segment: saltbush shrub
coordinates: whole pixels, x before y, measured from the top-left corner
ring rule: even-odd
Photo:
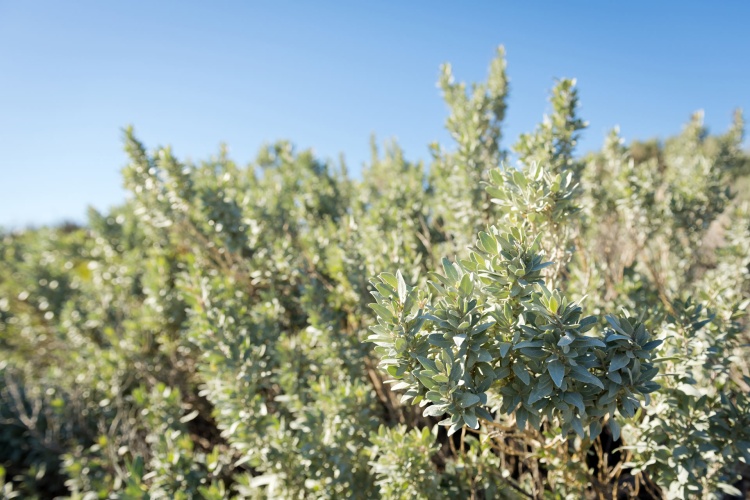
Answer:
[[[747,494],[750,456],[750,384],[747,307],[750,288],[750,211],[736,188],[750,172],[739,112],[727,133],[710,135],[696,113],[680,134],[667,140],[626,144],[615,129],[598,152],[576,157],[576,143],[586,124],[579,116],[575,80],[560,79],[551,91],[549,116],[508,150],[501,135],[509,88],[504,55],[500,48],[484,84],[458,84],[446,64],[439,82],[450,112],[445,124],[455,144],[431,146],[429,163],[409,161],[395,142],[372,146],[372,160],[354,177],[343,163],[323,161],[284,142],[267,145],[248,167],[237,166],[224,150],[202,163],[181,162],[168,147],[148,150],[128,128],[123,135],[129,162],[122,172],[129,200],[105,214],[91,209],[87,225],[0,232],[0,487],[4,497],[141,498],[708,498]]]

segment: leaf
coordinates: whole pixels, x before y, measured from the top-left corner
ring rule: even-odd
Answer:
[[[427,283],[429,288],[431,288],[434,295],[439,296],[443,296],[447,294],[447,292],[443,287],[443,286],[433,281],[428,281]]]
[[[447,258],[442,258],[442,262],[446,276],[454,283],[458,280],[459,276],[457,271],[454,266]]]
[[[574,430],[579,437],[583,438],[585,435],[583,427],[581,422],[579,418],[577,417],[573,417],[572,421],[571,419],[571,424]]]
[[[440,405],[432,405],[428,407],[423,411],[423,416],[428,417],[436,417],[444,414],[445,410],[444,406]]]
[[[478,429],[479,427],[478,420],[476,416],[472,413],[466,413],[463,417],[464,421],[470,428],[474,429]]]
[[[737,447],[743,456],[746,464],[750,464],[750,442],[743,440],[738,440],[736,444]]]
[[[393,313],[385,307],[381,305],[377,304],[368,304],[369,307],[375,311],[377,315],[383,319],[390,321],[395,321],[395,317]]]
[[[574,405],[578,409],[580,413],[585,413],[585,405],[582,397],[580,393],[574,392],[568,392],[563,396],[563,400],[568,403]]]
[[[554,262],[549,261],[551,262],[545,262],[534,265],[531,269],[532,272],[541,270],[552,265]]]
[[[548,364],[547,369],[553,381],[558,388],[561,388],[565,373],[565,366],[559,360],[555,360]]]
[[[544,346],[544,342],[542,341],[524,341],[519,343],[513,348],[516,350],[527,348],[540,347]]]
[[[396,276],[390,273],[388,273],[384,272],[379,275],[382,281],[383,281],[389,285],[394,289],[396,289],[398,285],[398,281]]]
[[[741,498],[743,495],[739,489],[732,485],[728,483],[718,483],[717,486],[721,491],[727,495]]]
[[[522,408],[516,412],[516,423],[519,430],[524,431],[526,427],[526,425],[528,418],[528,412]]]
[[[494,371],[496,379],[500,380],[510,375],[510,369],[507,367],[498,367],[494,369]]]
[[[548,383],[544,385],[540,384],[533,388],[528,398],[528,404],[533,404],[550,395],[552,391],[552,386]]]
[[[506,357],[512,345],[512,344],[505,342],[501,342],[500,344],[499,342],[500,354],[502,358]]]
[[[530,377],[529,374],[520,363],[513,363],[513,371],[516,375],[525,385],[529,385],[530,381]]]
[[[612,342],[618,340],[630,340],[630,337],[626,335],[620,334],[611,334],[606,337],[606,342]]]
[[[495,420],[494,419],[490,412],[483,407],[479,406],[474,409],[478,417],[488,421],[492,422]]]
[[[595,316],[589,316],[584,318],[579,322],[580,326],[578,330],[581,334],[591,329],[598,321]]]
[[[398,284],[398,291],[399,301],[403,304],[405,303],[407,296],[407,287],[400,270],[398,270],[396,276]]]
[[[693,385],[685,383],[681,383],[677,388],[677,389],[685,394],[699,399],[702,395],[701,391]]]
[[[614,316],[609,315],[605,316],[605,317],[607,321],[613,329],[619,333],[624,335],[629,339],[626,332],[623,330],[618,321]]]
[[[606,344],[601,340],[590,337],[581,337],[577,339],[577,347],[595,347],[606,348]]]
[[[601,434],[602,430],[602,426],[600,421],[599,420],[595,420],[590,424],[589,428],[590,436],[590,440],[593,441]]]
[[[642,349],[645,350],[649,351],[654,349],[660,346],[663,342],[663,340],[659,339],[648,342],[642,346]]]
[[[427,391],[426,395],[425,393],[425,398],[430,401],[437,403],[439,403],[443,402],[443,399],[439,392],[433,391]]]
[[[654,392],[660,389],[661,388],[660,384],[659,384],[655,382],[649,381],[638,387],[639,392],[643,394],[649,394]]]
[[[621,428],[618,422],[614,418],[610,418],[609,423],[610,430],[612,431],[612,436],[614,441],[620,440]]]
[[[417,377],[427,389],[432,390],[437,390],[439,386],[439,385],[430,378],[422,375],[418,375]]]
[[[601,389],[604,389],[604,385],[597,377],[593,375],[584,368],[580,366],[572,366],[570,371],[570,375],[575,379],[581,382],[589,384],[595,385]]]
[[[471,275],[472,274],[468,273],[463,275],[459,286],[459,290],[463,296],[468,297],[473,293],[474,285],[471,279]]]
[[[491,354],[485,349],[480,349],[477,353],[477,359],[480,363],[481,362],[489,363],[493,361],[493,358]]]
[[[557,313],[559,306],[557,299],[553,296],[554,297],[550,297],[549,304],[549,308],[550,312],[555,313]]]
[[[453,340],[456,346],[460,348],[467,338],[467,334],[459,334],[453,336]]]
[[[490,323],[486,323],[475,326],[471,331],[472,335],[476,335],[488,329],[496,323],[492,322],[488,322]]]
[[[626,354],[622,353],[620,354],[616,354],[612,360],[609,367],[609,372],[613,372],[622,368],[628,365],[630,359]]]
[[[479,396],[473,393],[465,392],[460,395],[458,399],[459,404],[462,408],[466,408],[477,404],[481,401]]]
[[[442,334],[435,333],[428,335],[428,340],[429,344],[439,347],[444,348],[448,348],[452,347],[451,341],[444,338]]]
[[[375,286],[379,293],[384,297],[391,297],[393,294],[392,290],[387,286],[381,283],[375,283]]]
[[[565,335],[562,336],[558,342],[557,345],[562,347],[565,346],[569,345],[575,341],[575,337],[569,332],[566,331]]]
[[[437,367],[434,360],[427,358],[423,356],[417,356],[417,359],[424,368],[436,372],[440,372],[440,371]]]
[[[482,246],[486,252],[492,255],[496,255],[498,252],[497,240],[489,234],[485,232],[480,232],[479,235],[480,241]]]

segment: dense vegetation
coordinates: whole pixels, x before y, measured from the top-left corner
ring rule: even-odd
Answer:
[[[87,227],[68,226],[0,233],[0,487],[5,497],[142,498],[616,498],[705,498],[746,492],[750,454],[750,362],[746,313],[750,288],[750,211],[736,191],[750,171],[750,158],[742,151],[743,121],[739,113],[725,135],[710,135],[696,113],[676,138],[628,145],[613,131],[600,151],[582,158],[573,154],[585,122],[578,117],[575,81],[560,79],[552,90],[550,116],[508,150],[501,133],[508,92],[505,61],[501,50],[485,83],[469,86],[455,82],[447,65],[439,82],[450,111],[446,125],[456,144],[432,146],[430,164],[409,162],[394,142],[373,150],[372,159],[355,181],[345,169],[281,142],[263,148],[255,162],[241,169],[223,152],[199,164],[183,163],[167,147],[148,151],[129,128],[124,139],[129,161],[122,174],[131,199],[106,215],[91,210]]]

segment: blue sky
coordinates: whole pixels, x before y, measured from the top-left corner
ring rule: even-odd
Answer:
[[[447,113],[435,84],[440,63],[451,62],[459,80],[481,80],[498,44],[506,45],[512,90],[505,134],[507,146],[521,133],[532,129],[548,108],[546,98],[556,76],[578,78],[583,116],[590,124],[580,144],[580,152],[598,148],[609,128],[619,124],[626,139],[660,137],[678,132],[693,110],[705,109],[707,125],[714,131],[726,130],[736,106],[750,111],[750,3],[737,1],[707,2],[466,2],[388,1],[374,2],[282,1],[270,2],[22,1],[0,0],[0,226],[13,227],[83,219],[88,204],[103,210],[124,200],[119,171],[127,161],[121,147],[121,128],[131,123],[147,146],[171,144],[179,157],[199,160],[215,153],[224,141],[237,163],[247,164],[264,142],[289,138],[301,148],[312,147],[320,157],[336,159],[342,152],[354,172],[369,158],[369,137],[397,138],[410,159],[428,158],[427,144],[436,140],[450,146],[443,124]]]

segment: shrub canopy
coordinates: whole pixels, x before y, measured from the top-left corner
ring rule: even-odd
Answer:
[[[579,117],[575,80],[560,79],[551,91],[549,115],[508,149],[501,134],[509,88],[502,48],[482,84],[456,83],[447,64],[439,82],[450,112],[446,124],[454,144],[432,145],[429,163],[408,161],[394,141],[372,149],[372,160],[353,178],[344,165],[320,160],[284,141],[265,146],[251,165],[239,167],[222,151],[200,164],[181,162],[168,147],[148,150],[128,128],[123,135],[129,162],[122,172],[129,201],[105,214],[90,210],[88,225],[0,232],[0,484],[6,497],[141,498],[567,498],[628,496],[686,498],[739,494],[750,463],[750,384],[747,311],[750,293],[750,211],[737,188],[750,172],[739,112],[726,134],[710,135],[696,113],[679,135],[660,142],[626,142],[613,130],[600,151],[581,157],[573,153],[586,123]]]

